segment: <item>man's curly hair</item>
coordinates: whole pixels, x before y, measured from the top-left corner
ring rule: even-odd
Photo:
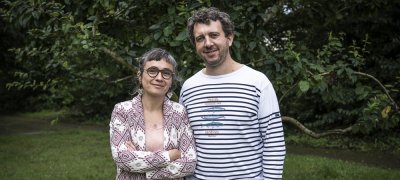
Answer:
[[[198,23],[206,24],[210,24],[210,20],[215,21],[219,20],[221,22],[223,30],[225,34],[225,36],[232,35],[234,34],[234,25],[230,18],[230,17],[227,13],[223,12],[218,9],[214,7],[209,7],[211,8],[202,8],[194,12],[192,16],[188,19],[187,24],[187,28],[189,36],[190,41],[194,46],[195,44],[195,39],[193,29],[195,24]]]

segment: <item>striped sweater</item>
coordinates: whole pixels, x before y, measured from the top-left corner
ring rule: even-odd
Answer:
[[[195,177],[199,179],[254,179],[258,177],[265,179],[281,179],[282,177],[285,154],[285,148],[284,135],[280,113],[276,95],[271,83],[265,75],[247,66],[244,66],[236,71],[228,74],[217,76],[210,76],[206,75],[200,71],[185,82],[182,87],[180,95],[180,101],[186,108],[196,143],[197,158],[197,163],[195,173]]]

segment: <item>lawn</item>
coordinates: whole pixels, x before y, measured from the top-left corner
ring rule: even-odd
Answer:
[[[310,156],[296,155],[288,154],[285,161],[284,179],[307,180],[338,179],[345,180],[343,179],[368,180],[377,180],[381,179],[388,180],[392,180],[399,179],[400,175],[400,169],[384,169],[376,167],[372,167],[366,166],[362,164],[351,162],[320,157],[314,156]]]
[[[73,129],[71,130],[63,130],[59,132],[55,132],[29,135],[1,135],[0,138],[0,179],[14,180],[34,179],[114,179],[115,173],[115,167],[110,154],[108,138],[108,132],[95,130]],[[384,169],[376,167],[371,167],[356,163],[313,156],[308,156],[288,154],[285,163],[284,179],[390,179],[398,179],[400,176],[400,169]]]
[[[30,135],[4,135],[0,136],[0,159],[1,163],[0,168],[0,179],[14,180],[33,179],[38,179],[42,180],[49,179],[114,179],[115,167],[111,157],[108,139],[108,132],[81,130],[66,130],[61,132]]]

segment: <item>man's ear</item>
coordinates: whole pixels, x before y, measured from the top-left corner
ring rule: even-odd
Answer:
[[[230,34],[225,38],[227,38],[229,42],[229,46],[231,46],[233,42],[234,36],[233,34],[234,33]]]

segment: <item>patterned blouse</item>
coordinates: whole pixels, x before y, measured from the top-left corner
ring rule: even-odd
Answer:
[[[135,96],[132,100],[123,102],[116,104],[111,116],[110,127],[110,140],[112,156],[117,166],[117,172],[116,179],[133,179],[137,180],[146,179],[169,179],[174,178],[181,179],[185,176],[193,174],[196,164],[196,157],[195,146],[192,131],[189,124],[187,114],[183,106],[166,98],[164,100],[163,110],[164,114],[163,135],[164,133],[163,144],[163,150],[152,152],[146,151],[145,140],[146,136],[142,102],[141,101],[141,96]],[[181,158],[174,161],[170,161],[168,150],[177,149],[181,151]],[[133,143],[136,150],[129,149],[125,144],[129,141]]]

